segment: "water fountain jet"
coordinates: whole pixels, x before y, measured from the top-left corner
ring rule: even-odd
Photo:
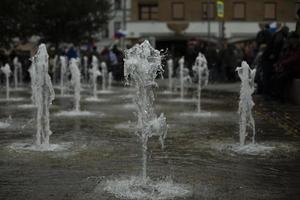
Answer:
[[[252,95],[254,91],[254,81],[256,70],[256,69],[251,70],[251,69],[248,64],[244,61],[243,61],[241,65],[241,67],[237,67],[236,70],[241,81],[240,97],[239,106],[238,112],[240,117],[239,122],[239,128],[240,146],[244,146],[247,134],[247,127],[250,127],[252,130],[252,142],[254,145],[255,141],[255,122],[252,113],[252,109],[255,104],[254,103],[252,99]]]
[[[196,59],[195,63],[193,67],[193,71],[197,74],[198,80],[197,94],[198,99],[197,104],[197,112],[200,113],[201,111],[201,91],[203,87],[207,86],[208,83],[209,73],[207,65],[207,61],[205,57],[202,53],[199,53],[197,58]]]
[[[104,190],[114,194],[118,197],[129,199],[167,199],[174,198],[177,196],[185,196],[189,194],[189,190],[171,181],[152,181],[147,175],[147,151],[148,147],[147,145],[149,138],[157,135],[163,149],[164,147],[164,142],[167,132],[167,125],[165,116],[162,113],[159,117],[155,114],[154,105],[154,90],[157,86],[155,80],[158,74],[162,72],[161,59],[160,51],[154,49],[146,39],[141,45],[137,44],[130,49],[125,51],[124,68],[124,74],[127,84],[133,85],[135,89],[135,96],[133,100],[136,106],[138,120],[135,133],[142,143],[142,177],[133,177],[122,180],[114,180],[105,182]]]
[[[9,64],[5,64],[5,66],[3,67],[1,67],[1,71],[5,74],[6,80],[6,100],[9,100],[10,96],[10,90],[9,81],[9,77],[11,74],[11,70]]]
[[[46,48],[45,44],[41,44],[38,49],[36,54],[32,60],[32,71],[34,79],[32,84],[33,92],[33,101],[37,109],[37,131],[35,139],[35,143],[37,148],[44,149],[49,149],[50,145],[49,139],[52,133],[50,129],[49,108],[53,101],[55,97],[55,95],[50,76],[49,77],[48,70],[48,61],[49,57]]]

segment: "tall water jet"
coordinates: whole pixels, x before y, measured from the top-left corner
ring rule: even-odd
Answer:
[[[252,115],[252,109],[255,104],[254,103],[252,97],[252,95],[254,91],[254,81],[256,69],[251,70],[251,69],[247,63],[247,62],[243,61],[241,65],[243,65],[241,67],[237,67],[236,70],[240,79],[241,79],[240,97],[239,106],[238,112],[240,116],[239,123],[239,128],[240,146],[244,146],[247,134],[247,127],[250,127],[252,130],[252,142],[254,145],[255,141],[255,123],[254,119]]]
[[[108,75],[108,90],[111,91],[112,84],[113,78],[112,72],[109,72]]]
[[[178,60],[179,65],[180,75],[180,96],[181,100],[183,100],[184,94],[184,57],[181,57],[179,61]]]
[[[18,88],[19,83],[19,79],[21,84],[22,84],[23,78],[22,65],[19,61],[18,57],[14,57],[13,61],[14,69],[14,78],[15,88]]]
[[[138,120],[136,134],[142,142],[142,164],[143,162],[142,175],[144,181],[147,177],[147,147],[148,139],[154,135],[158,136],[163,148],[164,140],[167,133],[167,127],[165,115],[161,114],[158,118],[155,113],[153,104],[154,102],[154,95],[153,91],[157,84],[155,81],[156,76],[163,71],[161,64],[161,56],[159,51],[154,49],[146,39],[141,45],[137,44],[133,47],[125,51],[124,68],[124,75],[126,79],[128,84],[134,85],[136,92],[134,99],[134,102],[137,108],[137,114]]]
[[[30,76],[31,82],[31,87],[32,91],[31,100],[32,102],[31,107],[35,105],[35,98],[34,94],[35,95],[37,91],[35,90],[37,89],[36,84],[37,79],[36,74],[37,76],[36,68],[33,60],[35,59],[33,58],[29,59],[31,60],[31,64],[28,70]]]
[[[107,66],[105,62],[103,62],[105,61],[101,62],[101,67],[102,81],[102,90],[105,91],[106,90],[106,86],[107,72]]]
[[[58,65],[59,67],[58,62],[58,55],[55,55],[53,59],[51,60],[52,64],[51,62],[52,66],[53,81],[54,84],[56,84],[58,83],[57,71]]]
[[[155,113],[154,108],[154,90],[157,86],[155,80],[158,74],[163,71],[161,64],[161,56],[159,51],[154,49],[147,40],[141,44],[137,44],[130,49],[125,50],[124,67],[124,74],[126,81],[126,83],[134,86],[136,92],[133,100],[136,106],[138,120],[135,133],[141,141],[142,145],[142,176],[125,178],[105,181],[104,186],[100,183],[95,190],[96,194],[100,190],[99,197],[103,195],[103,189],[113,194],[118,198],[131,199],[147,199],[151,200],[158,199],[174,199],[177,197],[184,197],[190,194],[190,187],[174,183],[171,179],[154,181],[147,177],[147,144],[150,137],[158,135],[162,148],[164,148],[164,142],[167,132],[167,125],[165,116],[162,113],[159,118]]]
[[[81,82],[80,83],[81,76],[80,71],[78,67],[78,61],[76,59],[72,58],[70,61],[70,65],[69,66],[71,73],[72,78],[71,79],[71,84],[73,85],[74,89],[74,97],[75,107],[75,111],[78,112],[80,111],[80,100]]]
[[[194,73],[197,75],[198,81],[198,86],[197,90],[198,96],[197,94],[198,99],[197,104],[197,112],[200,113],[201,111],[201,91],[203,87],[207,86],[208,82],[209,75],[209,71],[207,65],[207,61],[205,57],[202,53],[199,52],[198,57],[197,57],[194,65],[193,68]]]
[[[173,72],[174,63],[173,65],[173,59],[169,59],[167,62],[168,70],[168,74],[169,82],[168,84],[169,92],[172,92],[173,88],[173,78],[172,80]]]
[[[65,74],[67,70],[67,60],[65,56],[60,56],[60,68],[61,66],[60,75],[60,82],[61,96],[64,96],[64,82]]]
[[[37,131],[35,139],[35,143],[38,149],[49,149],[49,140],[52,133],[50,129],[49,114],[49,108],[53,101],[55,97],[54,88],[53,90],[52,83],[50,77],[48,73],[48,59],[49,57],[46,48],[45,44],[41,44],[38,49],[36,54],[32,60],[32,71],[34,78],[32,85],[33,91],[33,101],[37,109]]]
[[[96,56],[93,56],[92,59],[92,69],[90,71],[92,75],[93,87],[93,95],[96,100],[97,98],[97,80],[98,76],[102,75],[101,74],[99,70],[99,64],[98,60]]]
[[[9,81],[9,77],[11,74],[11,70],[9,64],[5,64],[5,66],[3,67],[1,67],[1,71],[5,74],[6,80],[6,100],[9,100],[10,96],[10,90]]]
[[[84,78],[87,83],[88,80],[88,58],[89,57],[85,56],[83,58],[83,66]]]

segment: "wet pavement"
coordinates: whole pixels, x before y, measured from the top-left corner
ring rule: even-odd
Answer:
[[[162,152],[157,138],[151,138],[149,142],[148,175],[152,180],[172,179],[176,183],[187,185],[190,189],[190,194],[184,198],[174,198],[195,200],[208,199],[223,199],[228,200],[239,199],[270,199],[274,200],[291,199],[300,199],[300,140],[298,132],[299,128],[296,112],[289,112],[290,107],[281,107],[274,105],[267,105],[258,98],[256,104],[254,115],[257,129],[257,143],[275,147],[271,153],[252,155],[236,154],[221,147],[238,143],[238,118],[237,114],[238,96],[234,88],[217,90],[215,85],[203,92],[202,110],[216,114],[211,117],[194,117],[181,114],[196,110],[196,104],[192,102],[181,103],[167,101],[179,97],[178,93],[167,95],[162,94],[163,88],[159,89],[156,98],[157,114],[164,111],[169,127],[168,135],[166,139],[166,149]],[[121,87],[114,87],[115,94],[98,94],[99,98],[109,100],[101,102],[81,102],[82,110],[93,112],[96,116],[72,117],[59,117],[54,115],[61,110],[72,110],[73,99],[69,98],[56,98],[50,111],[51,115],[51,129],[53,133],[49,142],[66,147],[66,150],[49,152],[24,151],[11,148],[12,143],[31,143],[36,130],[34,119],[35,115],[34,109],[21,109],[16,106],[30,103],[30,90],[12,92],[11,96],[27,98],[23,102],[0,102],[0,122],[7,121],[11,124],[8,128],[0,129],[0,199],[9,200],[93,200],[99,199],[103,200],[120,199],[98,188],[100,184],[108,180],[140,175],[142,170],[141,151],[141,145],[134,133],[132,128],[120,125],[136,121],[128,94],[134,94],[131,90]],[[4,98],[5,92],[1,87],[0,98]],[[194,92],[190,91],[185,97],[192,98]],[[88,92],[83,92],[83,99],[89,96]]]

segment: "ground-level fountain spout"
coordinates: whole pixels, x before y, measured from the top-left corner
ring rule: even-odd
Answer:
[[[80,110],[80,100],[81,82],[80,83],[81,76],[80,71],[78,67],[78,61],[76,59],[72,58],[70,61],[70,66],[69,66],[71,73],[72,77],[71,79],[71,83],[74,87],[74,95],[75,107],[75,111],[79,112]]]
[[[255,74],[256,70],[255,69],[251,70],[251,69],[247,63],[247,62],[243,61],[241,67],[237,67],[236,70],[241,81],[240,97],[239,106],[238,112],[240,116],[239,123],[239,128],[240,144],[241,146],[245,145],[245,142],[247,134],[247,127],[250,127],[252,130],[252,142],[255,143],[255,122],[252,113],[252,109],[254,105],[254,103],[252,99],[252,95],[254,91],[254,82]]]
[[[49,148],[49,138],[52,133],[50,129],[49,112],[49,108],[53,101],[55,97],[54,89],[53,88],[50,77],[48,73],[48,55],[45,44],[41,44],[38,49],[37,53],[32,59],[32,72],[35,73],[35,79],[31,86],[34,88],[33,93],[33,101],[37,109],[37,131],[36,135],[35,142],[38,148],[47,149]]]
[[[157,85],[155,81],[156,76],[163,71],[161,64],[161,56],[159,51],[154,49],[146,39],[142,44],[138,44],[131,48],[125,51],[124,75],[129,84],[134,85],[136,90],[136,94],[134,98],[134,103],[136,104],[137,110],[138,123],[137,127],[136,134],[140,139],[142,143],[142,158],[143,166],[142,175],[144,181],[147,177],[147,143],[149,138],[155,135],[159,137],[162,145],[167,133],[167,125],[165,116],[162,113],[159,118],[156,116],[153,105],[154,101],[154,89]]]
[[[173,59],[169,59],[167,62],[168,70],[168,77],[169,81],[168,86],[170,92],[172,92],[173,88],[173,82],[172,78],[173,74],[173,68],[174,66]]]
[[[99,64],[98,60],[96,56],[93,56],[92,59],[92,64],[91,62],[92,68],[90,71],[91,75],[92,75],[93,87],[93,92],[94,98],[97,98],[97,80],[98,76],[102,75],[101,74],[99,70]]]
[[[194,73],[197,75],[198,81],[198,88],[197,90],[198,94],[197,109],[198,113],[201,112],[201,91],[203,87],[207,86],[208,82],[209,75],[209,71],[207,65],[207,61],[205,57],[202,53],[199,53],[194,65],[193,68]]]
[[[6,99],[9,100],[10,92],[9,81],[9,77],[11,74],[11,70],[9,64],[5,64],[5,66],[3,67],[1,67],[1,71],[5,74],[6,80]]]

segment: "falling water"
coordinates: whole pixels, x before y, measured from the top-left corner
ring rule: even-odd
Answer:
[[[180,96],[181,100],[183,100],[184,94],[184,79],[183,81],[184,77],[184,71],[183,73],[184,67],[184,57],[181,57],[179,61],[180,73]]]
[[[111,91],[111,89],[113,78],[112,72],[109,72],[108,75],[108,90]]]
[[[53,59],[52,60],[52,67],[53,81],[54,84],[57,84],[58,80],[56,79],[58,79],[57,75],[58,61],[58,55],[55,55]]]
[[[97,77],[101,75],[100,70],[99,72],[99,67],[98,60],[96,56],[93,56],[92,59],[92,67],[91,71],[90,71],[92,75],[93,87],[93,94],[94,98],[97,98]]]
[[[173,82],[172,78],[173,74],[173,59],[169,59],[167,62],[168,70],[169,86],[169,91],[172,92],[173,88]]]
[[[208,82],[209,72],[207,66],[207,61],[205,57],[202,53],[199,53],[197,58],[196,59],[195,63],[193,67],[193,71],[197,74],[198,80],[198,87],[197,91],[198,93],[197,110],[199,114],[201,111],[201,91],[203,87],[207,86]]]
[[[88,81],[88,58],[89,57],[85,56],[83,58],[83,64],[84,70],[83,68],[84,72],[84,77],[85,81]]]
[[[13,59],[14,71],[14,78],[15,88],[18,88],[19,82],[18,83],[19,79],[21,84],[22,84],[22,78],[23,80],[22,73],[22,65],[19,61],[18,57],[16,57]]]
[[[106,78],[107,74],[107,66],[105,62],[101,62],[101,66],[102,80],[102,89],[103,91],[106,90],[106,80],[107,76]]]
[[[136,94],[134,98],[134,102],[137,108],[138,123],[136,133],[141,141],[142,143],[143,168],[142,173],[143,180],[146,180],[147,176],[146,169],[147,171],[147,145],[148,139],[154,135],[158,135],[162,146],[167,133],[167,128],[166,119],[163,113],[158,119],[156,115],[153,107],[154,99],[154,95],[153,91],[157,84],[155,81],[157,74],[163,71],[161,64],[161,56],[159,51],[154,49],[146,39],[141,45],[137,44],[133,47],[125,51],[124,68],[124,75],[128,84],[128,79],[130,79],[136,90]]]
[[[41,44],[38,49],[38,51],[32,60],[32,73],[34,73],[33,77],[35,77],[32,84],[33,92],[33,101],[37,108],[37,130],[35,143],[38,148],[45,149],[49,149],[49,138],[52,133],[50,129],[49,114],[49,107],[54,99],[55,95],[52,85],[50,77],[48,73],[48,55],[45,44]]]
[[[1,67],[1,71],[5,74],[6,80],[6,99],[9,100],[10,96],[10,92],[9,81],[9,77],[11,74],[11,70],[9,64],[5,64],[5,66],[3,67]]]
[[[158,136],[163,149],[164,147],[164,142],[167,132],[166,118],[163,113],[158,118],[154,110],[154,90],[157,86],[155,80],[158,74],[163,72],[161,64],[161,56],[159,51],[154,49],[146,39],[141,45],[137,44],[130,49],[125,51],[124,68],[124,74],[127,84],[134,85],[136,93],[133,99],[136,107],[136,113],[138,120],[135,133],[142,142],[142,176],[117,179],[107,181],[103,184],[99,184],[95,189],[96,195],[99,190],[99,197],[102,198],[103,190],[113,194],[118,198],[127,199],[147,199],[151,200],[158,199],[174,199],[177,197],[184,197],[190,194],[190,187],[186,185],[176,184],[170,179],[154,181],[147,177],[147,147],[148,139],[153,136]]]
[[[66,57],[64,56],[60,56],[60,64],[61,68],[60,75],[60,82],[61,96],[64,96],[64,80],[65,74],[67,70],[66,64],[67,65]]]
[[[75,111],[78,112],[80,111],[80,97],[81,85],[80,81],[81,75],[78,66],[78,61],[76,59],[72,58],[70,61],[70,65],[69,66],[71,73],[72,77],[71,79],[71,83],[74,87],[74,95],[75,107]]]
[[[247,134],[247,126],[249,126],[252,130],[253,131],[252,136],[252,143],[255,143],[255,123],[254,119],[252,115],[252,109],[254,105],[254,103],[252,99],[252,95],[254,91],[254,81],[256,69],[251,70],[247,62],[243,61],[241,67],[237,67],[236,70],[241,80],[240,99],[238,112],[240,116],[239,123],[240,146],[244,146]]]
[[[34,62],[34,58],[31,59],[32,62],[30,68],[29,67],[28,71],[30,75],[31,81],[32,97],[31,95],[32,104],[35,105],[34,95],[37,93],[36,88],[37,90],[36,83],[37,80],[36,75],[37,75],[36,68]]]

